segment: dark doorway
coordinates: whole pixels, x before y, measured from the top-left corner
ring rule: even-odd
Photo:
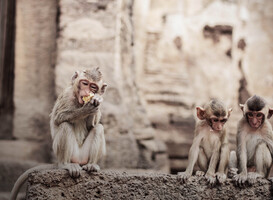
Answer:
[[[11,139],[12,137],[13,120],[14,106],[13,98],[14,86],[14,78],[15,42],[15,24],[16,0],[0,0],[0,20],[1,24],[0,31],[0,139]]]

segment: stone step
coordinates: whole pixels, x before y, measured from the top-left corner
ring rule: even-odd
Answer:
[[[113,171],[102,171],[98,173],[93,173],[89,174],[85,172],[81,172],[81,176],[76,179],[71,178],[64,170],[47,170],[43,171],[31,173],[28,180],[28,184],[27,199],[37,199],[37,195],[41,199],[53,200],[60,199],[129,199],[188,199],[186,200],[195,199],[261,199],[266,200],[272,199],[271,188],[271,182],[265,179],[258,179],[256,183],[251,186],[243,187],[245,188],[236,187],[232,180],[228,179],[225,184],[219,185],[216,187],[208,187],[206,178],[193,176],[187,183],[183,184],[178,181],[175,175],[156,173],[132,173]]]

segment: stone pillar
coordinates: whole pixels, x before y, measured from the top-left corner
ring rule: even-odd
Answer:
[[[16,69],[14,101],[15,102],[14,137],[18,139],[45,140],[44,139],[50,137],[49,124],[49,117],[55,98],[54,75],[56,39],[56,33],[57,27],[56,23],[57,11],[57,0],[44,0],[40,1],[32,0],[17,0],[16,33],[16,59],[15,63]]]

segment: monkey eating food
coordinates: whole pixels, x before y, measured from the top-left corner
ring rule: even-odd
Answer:
[[[84,102],[84,104],[88,103],[93,97],[94,95],[95,94],[91,92],[88,96],[85,96],[82,98]]]
[[[273,109],[269,108],[266,102],[262,97],[254,95],[247,100],[245,104],[240,104],[241,109],[243,112],[243,116],[238,125],[236,141],[237,141],[237,148],[236,153],[232,152],[230,159],[230,165],[238,168],[239,174],[233,173],[233,179],[238,186],[243,186],[247,182],[250,184],[254,184],[258,178],[263,177],[267,178],[269,174],[272,164],[273,142],[273,138],[272,127],[268,119],[273,115]],[[230,170],[235,170],[231,168]]]
[[[58,97],[53,108],[50,118],[50,126],[53,143],[53,151],[57,158],[58,164],[41,165],[30,169],[20,176],[13,187],[10,200],[15,200],[21,186],[27,178],[28,174],[36,170],[57,168],[69,170],[68,171],[71,177],[79,177],[81,169],[90,172],[95,172],[101,169],[100,168],[97,163],[100,158],[105,155],[106,150],[103,125],[99,123],[101,118],[100,105],[103,100],[102,96],[106,90],[107,84],[103,82],[102,74],[98,68],[92,68],[92,69],[79,72],[75,72],[72,78],[71,85],[64,90]]]
[[[217,182],[222,183],[226,180],[227,169],[229,157],[228,134],[224,126],[228,119],[231,113],[232,109],[227,109],[223,103],[218,100],[211,100],[204,108],[200,107],[196,107],[197,116],[200,120],[196,125],[194,138],[193,143],[190,149],[189,154],[189,163],[187,167],[185,172],[179,172],[177,177],[180,182],[185,183],[192,175],[194,166],[196,162],[201,170],[195,173],[200,176],[205,174],[208,184],[213,185]]]

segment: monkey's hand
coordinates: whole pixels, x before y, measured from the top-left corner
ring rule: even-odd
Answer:
[[[196,174],[194,175],[201,177],[205,175],[206,174],[202,171],[196,171]]]
[[[259,174],[255,172],[249,172],[247,176],[248,183],[251,185],[253,185],[257,180],[257,178],[262,178],[262,175]]]
[[[191,174],[187,172],[178,172],[177,178],[179,182],[185,183],[191,176]]]
[[[238,174],[233,177],[233,180],[237,186],[242,187],[244,186],[246,181],[247,181],[247,174],[246,174],[242,172],[243,173]]]
[[[237,176],[238,169],[236,168],[229,168],[228,171],[228,177],[231,178],[233,178],[236,174]]]
[[[99,165],[95,164],[93,164],[89,163],[85,165],[81,168],[84,170],[88,172],[96,172],[100,171],[100,169]]]
[[[67,164],[62,164],[60,167],[60,168],[68,170],[69,173],[71,177],[75,178],[80,176],[80,172],[82,168],[80,166],[78,163],[69,163]]]
[[[207,172],[205,176],[206,180],[207,180],[207,184],[211,186],[214,186],[216,182],[216,179],[215,174]]]
[[[97,94],[95,94],[91,100],[90,103],[96,107],[98,107],[103,101],[103,97],[101,95]]]
[[[216,177],[219,183],[221,184],[225,182],[227,177],[226,174],[218,172],[216,173]]]
[[[89,114],[93,114],[97,112],[99,108],[99,107],[94,105],[94,102],[92,102],[93,99],[92,97],[92,100],[89,102],[83,105],[83,109]]]

